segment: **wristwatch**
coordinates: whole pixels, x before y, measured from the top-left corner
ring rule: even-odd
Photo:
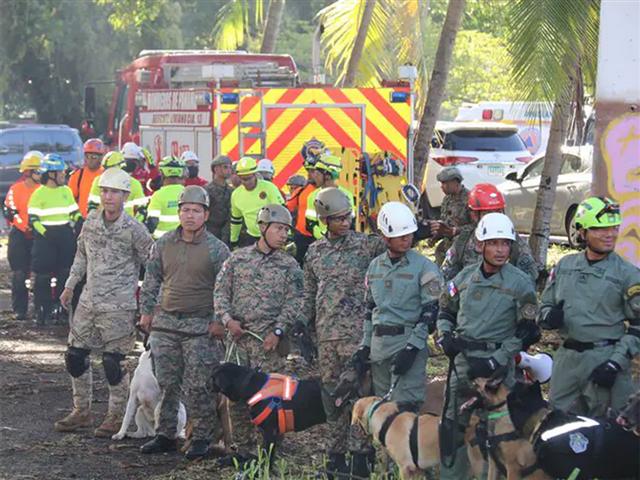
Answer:
[[[276,336],[280,338],[281,337],[284,335],[284,331],[280,328],[279,327],[275,328],[274,332],[273,332]]]

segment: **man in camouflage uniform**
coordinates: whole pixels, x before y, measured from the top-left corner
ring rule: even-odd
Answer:
[[[501,192],[492,184],[478,184],[470,190],[468,203],[473,224],[462,227],[461,231],[453,241],[451,248],[447,252],[441,269],[446,282],[452,279],[465,267],[481,262],[481,252],[475,238],[474,232],[477,224],[484,215],[491,213],[504,213],[505,201]],[[516,233],[516,239],[511,247],[510,263],[514,265],[527,274],[536,282],[541,269],[534,258],[527,242]]]
[[[552,407],[581,415],[603,416],[609,408],[620,409],[634,389],[631,373],[631,362],[640,352],[640,270],[614,252],[621,220],[618,204],[607,198],[590,197],[579,205],[574,220],[586,247],[585,251],[564,256],[554,268],[542,296],[539,323],[544,329],[558,329],[563,342],[555,354],[550,386],[550,402]]]
[[[505,372],[505,385],[512,386],[514,382],[514,355],[539,339],[539,330],[535,323],[537,302],[534,284],[531,278],[508,262],[510,249],[515,240],[515,231],[509,218],[500,213],[492,213],[481,218],[475,234],[481,249],[482,261],[463,269],[447,286],[447,291],[441,295],[437,326],[440,336],[439,342],[450,361],[450,369],[440,427],[441,480],[456,480],[472,478],[465,446],[461,438],[470,420],[470,411],[460,412],[459,407],[470,398],[474,390],[471,381],[477,377],[488,378],[500,369]]]
[[[189,459],[204,457],[208,452],[214,429],[218,424],[215,409],[216,399],[212,389],[212,369],[221,360],[222,346],[217,337],[222,337],[224,330],[214,316],[213,293],[216,277],[229,253],[229,248],[205,228],[210,199],[202,187],[193,185],[185,188],[178,200],[180,226],[161,237],[155,245],[147,265],[141,296],[141,327],[150,333],[150,342],[157,380],[163,392],[156,438],[141,446],[142,453],[158,453],[176,450],[177,416],[182,384],[185,395],[183,399],[193,427],[192,443],[184,456]]]
[[[130,176],[120,169],[111,169],[103,173],[99,181],[102,209],[92,211],[86,219],[79,237],[75,259],[60,300],[66,308],[70,307],[74,289],[86,274],[86,282],[70,325],[69,344],[65,357],[66,367],[72,378],[73,398],[73,410],[70,415],[55,423],[55,430],[68,432],[91,426],[92,376],[90,352],[102,351],[102,362],[109,389],[108,411],[103,423],[94,431],[97,437],[109,437],[119,430],[128,395],[129,375],[121,363],[135,344],[134,321],[136,306],[135,295],[140,267],[146,261],[153,242],[146,228],[123,210],[131,187]]]
[[[370,236],[350,230],[352,219],[352,205],[347,195],[337,188],[330,187],[319,192],[315,200],[315,209],[321,222],[327,226],[327,235],[310,245],[304,260],[304,316],[310,327],[315,327],[318,345],[318,367],[321,373],[323,388],[323,401],[329,423],[330,437],[327,447],[328,459],[327,470],[329,475],[343,473],[363,465],[362,445],[351,445],[353,452],[351,468],[346,462],[346,453],[349,448],[350,414],[350,405],[346,404],[337,409],[332,395],[338,383],[340,374],[350,362],[351,357],[357,349],[363,334],[363,324],[367,311],[364,300],[365,294],[364,278],[370,262],[385,251],[385,243],[378,237]]]
[[[230,158],[224,155],[219,155],[211,161],[212,180],[205,188],[209,196],[210,202],[209,217],[207,221],[207,229],[213,234],[221,240],[228,246],[230,241],[230,212],[231,206],[230,202],[233,189],[228,182],[231,176],[231,162]]]
[[[437,179],[441,184],[441,188],[445,195],[441,207],[440,220],[431,220],[429,224],[432,236],[432,242],[438,242],[435,251],[435,261],[438,266],[442,265],[447,251],[452,245],[455,238],[462,230],[467,225],[471,226],[472,222],[468,205],[468,198],[469,192],[462,183],[463,179],[459,170],[455,167],[447,167],[437,174]]]
[[[214,303],[217,314],[226,327],[232,340],[227,346],[227,359],[244,366],[257,367],[268,373],[286,373],[286,357],[288,350],[287,332],[293,324],[302,320],[302,271],[293,257],[281,250],[287,242],[292,223],[291,215],[283,205],[268,204],[259,211],[257,221],[261,236],[254,245],[235,250],[224,264],[217,281],[214,296]],[[248,406],[242,403],[235,403],[230,410],[235,443],[252,451],[257,444],[257,431],[251,423]]]
[[[427,343],[429,328],[435,329],[438,299],[443,287],[442,275],[435,264],[411,248],[414,233],[418,228],[416,218],[407,206],[399,202],[389,202],[383,205],[378,215],[378,227],[387,246],[387,251],[372,261],[366,275],[366,293],[367,315],[364,324],[364,333],[361,346],[354,357],[361,362],[371,360],[372,377],[375,395],[383,397],[393,387],[390,399],[403,405],[403,409],[418,411],[424,400],[426,366],[428,354]]]

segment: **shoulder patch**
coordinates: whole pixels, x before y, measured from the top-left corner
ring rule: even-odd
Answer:
[[[529,303],[522,306],[521,311],[522,317],[527,320],[535,320],[537,315],[537,306],[534,304]]]
[[[452,281],[448,283],[448,285],[447,289],[450,297],[454,297],[458,293],[458,289],[454,282]]]
[[[638,295],[640,295],[640,284],[634,284],[636,285],[632,285],[627,291],[626,294],[628,298],[634,297]]]

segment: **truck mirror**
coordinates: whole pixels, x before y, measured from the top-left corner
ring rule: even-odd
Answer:
[[[86,86],[84,92],[84,109],[85,117],[92,120],[95,116],[96,97],[95,94],[95,87],[90,86]]]

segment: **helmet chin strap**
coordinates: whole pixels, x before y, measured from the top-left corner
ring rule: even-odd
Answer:
[[[268,223],[263,233],[262,232],[262,237],[267,246],[273,251],[277,249],[271,245],[267,239],[267,232],[270,227],[272,223]]]

